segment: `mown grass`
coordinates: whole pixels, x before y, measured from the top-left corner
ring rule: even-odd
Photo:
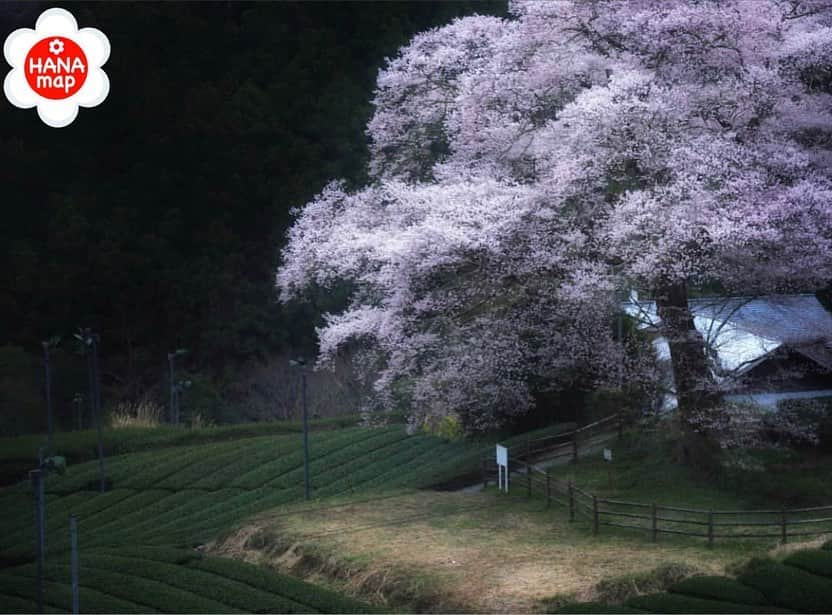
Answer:
[[[295,504],[251,518],[244,526],[221,537],[215,548],[216,553],[233,555],[318,579],[325,577],[334,589],[353,591],[365,597],[384,596],[387,609],[480,612],[501,611],[524,612],[556,607],[571,600],[583,600],[614,595],[626,600],[635,584],[642,593],[660,591],[684,576],[696,573],[719,574],[746,561],[750,556],[766,554],[767,546],[758,544],[723,544],[710,549],[702,542],[669,541],[657,544],[631,533],[592,535],[591,526],[584,522],[569,523],[567,509],[556,506],[548,508],[541,498],[527,498],[522,489],[505,496],[491,489],[483,493],[430,493],[407,491],[388,494],[383,501],[377,489],[371,497],[340,497],[319,505]],[[296,564],[286,553],[308,561]],[[620,587],[608,581],[610,577],[620,578]]]

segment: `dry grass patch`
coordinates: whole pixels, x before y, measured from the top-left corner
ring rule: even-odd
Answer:
[[[119,402],[111,412],[109,416],[109,425],[111,429],[132,428],[138,427],[147,428],[151,428],[158,427],[165,410],[160,405],[148,400],[136,401]]]
[[[558,603],[552,595],[582,601],[608,597],[610,592],[626,597],[640,592],[639,583],[646,583],[653,592],[663,576],[652,571],[672,569],[671,581],[694,572],[721,574],[751,556],[765,554],[767,545],[716,545],[713,549],[694,541],[666,539],[656,545],[636,533],[609,533],[593,538],[586,523],[570,524],[562,508],[546,509],[544,502],[494,493],[411,492],[391,498],[315,508],[300,506],[263,515],[209,548],[214,552],[271,566],[308,579],[329,584],[388,607],[424,611],[492,611],[535,612]],[[629,579],[649,579],[636,582],[628,589]]]

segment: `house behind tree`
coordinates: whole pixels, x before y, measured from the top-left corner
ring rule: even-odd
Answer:
[[[811,294],[752,297],[706,297],[690,299],[689,305],[695,326],[704,339],[715,381],[729,401],[745,401],[773,409],[784,399],[832,398],[832,314]],[[662,409],[671,409],[676,406],[667,340],[658,334],[659,319],[654,300],[640,300],[634,291],[623,307],[625,312],[637,321],[638,327],[651,337],[669,391],[661,402]]]

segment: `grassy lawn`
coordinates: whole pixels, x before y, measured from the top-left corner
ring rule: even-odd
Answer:
[[[406,492],[381,501],[341,501],[339,506],[299,506],[260,516],[210,546],[210,551],[297,575],[388,608],[412,610],[487,612],[491,611],[538,612],[574,600],[608,599],[630,595],[633,584],[641,584],[640,591],[655,590],[694,572],[721,574],[748,560],[752,556],[766,554],[772,545],[757,543],[722,544],[712,548],[693,540],[669,540],[654,544],[631,532],[611,532],[594,538],[586,522],[569,523],[566,511],[559,507],[546,508],[544,501],[517,493],[507,496],[491,490],[484,492]]]
[[[742,509],[753,505],[750,498],[727,487],[721,487],[712,480],[700,475],[686,467],[673,462],[671,452],[665,445],[659,444],[651,450],[630,447],[627,439],[620,443],[613,439],[607,446],[613,451],[613,462],[607,463],[600,452],[581,457],[578,464],[569,464],[551,467],[552,476],[564,480],[571,480],[582,489],[602,497],[615,498],[648,503],[654,502],[692,508],[711,509]]]
[[[819,506],[832,504],[832,456],[812,451],[797,452],[785,450],[762,451],[750,454],[748,467],[721,470],[717,476],[705,476],[675,461],[673,443],[667,440],[644,438],[639,442],[630,434],[621,441],[613,440],[607,445],[613,452],[613,463],[605,462],[601,453],[583,456],[578,463],[551,467],[552,475],[564,480],[572,479],[582,489],[604,497],[705,509],[735,509]]]

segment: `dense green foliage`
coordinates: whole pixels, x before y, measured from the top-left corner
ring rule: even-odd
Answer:
[[[112,87],[105,103],[60,131],[46,127],[33,113],[7,107],[0,116],[4,185],[3,222],[0,233],[0,344],[10,345],[0,359],[14,361],[19,387],[0,386],[0,432],[15,433],[42,427],[38,364],[41,340],[57,334],[66,337],[79,326],[92,326],[101,333],[105,386],[130,396],[157,386],[164,373],[165,352],[177,347],[190,348],[189,368],[234,381],[234,367],[285,348],[311,349],[314,321],[320,310],[344,298],[320,294],[309,305],[285,309],[277,304],[273,277],[291,209],[306,202],[334,176],[362,182],[367,152],[364,132],[377,70],[411,35],[465,14],[503,11],[505,2],[463,2],[283,3],[75,3],[68,6],[81,26],[97,27],[108,35],[113,51],[105,67]],[[32,26],[39,13],[55,3],[5,3],[0,13],[0,31]],[[80,376],[56,383],[59,414],[68,422],[72,393],[84,389],[83,362]]]
[[[211,540],[251,515],[303,500],[303,477],[301,440],[296,433],[253,437],[243,427],[221,430],[225,437],[193,445],[186,440],[170,440],[165,447],[108,457],[106,465],[109,490],[103,495],[97,493],[97,461],[70,466],[65,476],[51,476],[47,481],[47,602],[52,610],[69,610],[68,520],[71,513],[78,516],[81,546],[82,608],[89,612],[362,612],[370,607],[324,590],[241,562],[203,557],[190,548]],[[310,442],[313,496],[320,497],[365,493],[372,497],[384,497],[384,492],[431,485],[478,467],[482,446],[469,442],[450,442],[424,434],[408,436],[402,425],[315,431]],[[19,484],[0,491],[0,506],[4,512],[0,526],[0,602],[25,613],[34,609],[34,536],[30,495],[27,485]],[[144,444],[159,445],[150,431],[146,431]]]

